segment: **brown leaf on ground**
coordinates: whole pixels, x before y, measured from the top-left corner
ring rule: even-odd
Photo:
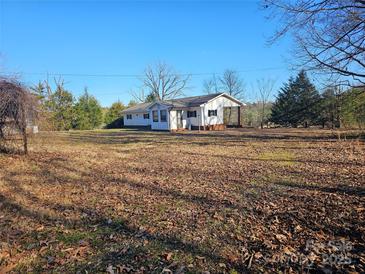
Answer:
[[[229,129],[223,132],[186,132],[178,133],[123,130],[78,131],[41,133],[30,141],[30,152],[28,156],[0,154],[0,272],[29,273],[51,272],[58,273],[101,273],[107,271],[117,273],[160,273],[164,271],[201,273],[205,272],[260,273],[294,273],[310,271],[318,273],[328,271],[365,273],[364,237],[365,233],[365,146],[362,140],[355,142],[350,138],[338,142],[331,131],[315,129]],[[325,255],[332,255],[342,259],[351,258],[348,264],[327,264]]]

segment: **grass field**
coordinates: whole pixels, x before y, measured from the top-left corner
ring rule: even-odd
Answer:
[[[199,273],[291,272],[328,270],[359,273],[365,271],[365,142],[355,139],[339,140],[331,131],[288,129],[253,130],[243,129],[220,132],[189,132],[177,134],[126,130],[43,133],[32,139],[28,156],[0,154],[0,272],[115,273]]]

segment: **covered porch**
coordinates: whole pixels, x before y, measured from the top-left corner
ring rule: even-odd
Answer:
[[[170,111],[170,130],[182,130],[186,129],[190,130],[194,129],[198,129],[203,126],[203,123],[204,111],[202,107],[197,107],[187,108],[181,107],[179,108],[172,108]]]

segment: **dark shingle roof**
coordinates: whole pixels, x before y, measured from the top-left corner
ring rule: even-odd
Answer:
[[[211,94],[199,96],[195,96],[176,99],[165,100],[159,102],[166,104],[171,105],[171,107],[197,107],[211,100],[216,97],[221,95],[225,93],[214,93],[216,94]],[[132,113],[139,112],[147,112],[149,107],[153,104],[154,104],[154,102],[152,103],[142,103],[124,110],[123,113],[134,112]]]
[[[138,104],[134,106],[128,108],[122,111],[122,113],[129,113],[127,112],[140,113],[147,112],[147,109],[154,103],[142,103]]]
[[[188,97],[176,99],[166,100],[165,102],[172,105],[174,107],[196,107],[201,105],[222,94],[223,93],[217,93],[215,94],[211,94],[199,96]]]

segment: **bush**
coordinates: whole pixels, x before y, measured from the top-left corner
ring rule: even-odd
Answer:
[[[105,128],[107,129],[122,128],[124,125],[124,118],[122,117],[119,118],[106,125]]]

